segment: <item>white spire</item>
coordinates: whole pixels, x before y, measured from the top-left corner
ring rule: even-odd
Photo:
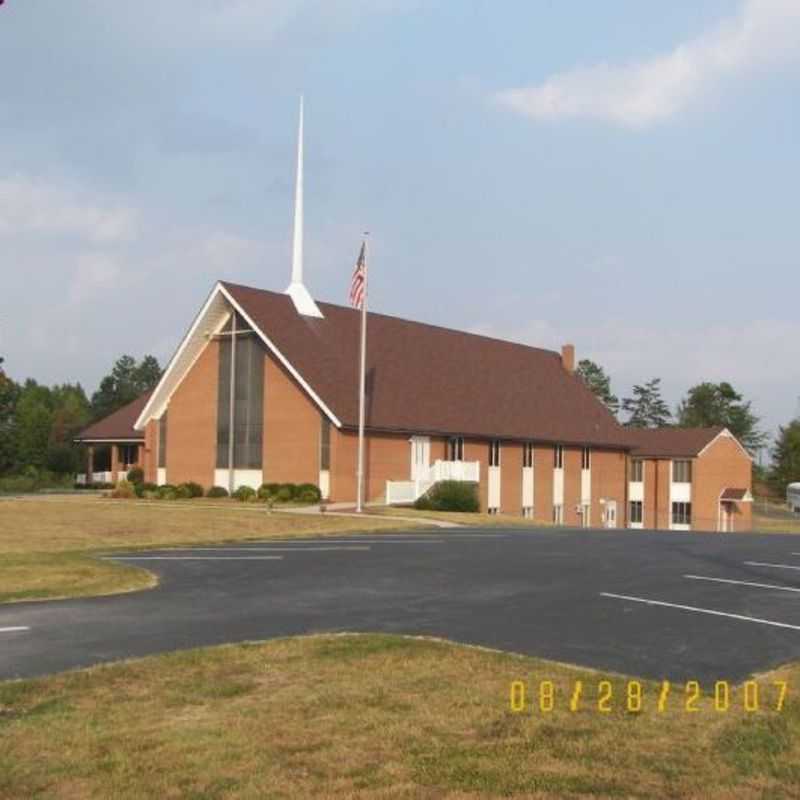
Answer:
[[[303,282],[304,200],[303,192],[304,184],[304,103],[301,95],[300,102],[300,112],[298,142],[298,159],[296,183],[295,212],[293,241],[291,282],[286,292],[292,298],[298,313],[308,316],[321,317],[323,316]]]

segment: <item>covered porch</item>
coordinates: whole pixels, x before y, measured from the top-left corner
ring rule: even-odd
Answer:
[[[753,504],[753,498],[752,494],[748,489],[740,488],[724,488],[720,495],[718,505],[718,511],[717,530],[720,532],[732,532],[737,529],[736,520],[742,516],[742,504]]]
[[[114,484],[127,478],[128,471],[134,467],[143,467],[143,455],[144,445],[140,442],[123,441],[117,442],[101,442],[84,442],[86,448],[85,471],[76,475],[76,484],[81,485],[102,483]]]

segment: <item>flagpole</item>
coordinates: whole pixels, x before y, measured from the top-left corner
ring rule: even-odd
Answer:
[[[365,414],[365,375],[367,308],[368,294],[368,268],[367,253],[368,233],[364,233],[364,287],[361,314],[360,368],[359,397],[359,428],[358,451],[357,480],[357,497],[356,512],[361,513],[363,509],[364,479],[364,436]]]

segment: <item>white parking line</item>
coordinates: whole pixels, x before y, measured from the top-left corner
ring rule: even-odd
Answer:
[[[14,627],[6,627],[0,628],[0,633],[16,632],[27,631],[31,629],[26,626],[16,626]]]
[[[695,613],[699,613],[728,618],[771,626],[796,630],[800,631],[800,626],[769,620],[724,612],[696,607],[643,598],[615,594],[602,592],[600,596],[632,602],[636,602],[654,606],[668,607]]]
[[[214,556],[112,556],[114,557],[103,557],[107,559],[147,561],[152,560],[160,561],[158,560],[176,560],[180,561],[187,560],[208,560],[212,561],[225,560],[282,560],[284,556],[222,556],[218,557]]]
[[[296,548],[294,547],[233,547],[229,548],[225,547],[215,548],[194,547],[180,548],[168,548],[177,552],[209,552],[216,553],[239,552],[315,552],[342,551],[367,551],[371,549],[370,546],[333,546],[327,547],[321,546],[319,547]]]
[[[714,582],[752,587],[786,591],[800,593],[800,588],[775,585],[744,581],[693,575],[684,575],[683,577],[688,579]]]
[[[796,570],[800,570],[800,566],[794,565],[776,564],[772,563],[758,562],[747,561],[743,564],[750,566],[758,566],[774,568]]]
[[[356,544],[353,539],[326,539],[309,541],[295,540],[254,540],[252,544],[264,544],[268,545],[274,542],[278,544],[289,544],[301,546],[297,549],[307,549],[304,545],[319,545],[327,543],[334,544]],[[444,543],[444,539],[425,539],[415,540],[397,539],[393,540],[381,539],[362,539],[360,538],[356,541],[360,544],[439,544]]]

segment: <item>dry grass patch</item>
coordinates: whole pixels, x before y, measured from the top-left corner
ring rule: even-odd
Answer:
[[[539,527],[545,528],[553,527],[551,524],[524,518],[518,515],[504,514],[494,514],[463,512],[453,512],[418,510],[413,508],[397,507],[368,508],[369,513],[387,517],[401,517],[439,520],[465,525],[479,527],[522,527],[526,528]]]
[[[523,797],[752,798],[796,797],[800,778],[800,712],[792,695],[782,713],[747,714],[739,708],[722,715],[705,702],[697,714],[687,714],[676,704],[660,715],[651,704],[635,715],[618,707],[607,716],[587,707],[573,714],[566,702],[576,679],[595,685],[600,675],[542,661],[436,642],[381,635],[312,637],[190,651],[33,680],[0,684],[0,798],[112,797],[293,798],[322,797],[419,798],[513,796]],[[555,682],[556,711],[514,714],[509,711],[509,684],[515,680]],[[800,667],[782,671],[797,689]],[[620,694],[625,680],[611,677]]]
[[[277,537],[325,536],[358,531],[378,532],[396,530],[400,523],[380,519],[271,513],[262,505],[229,504],[215,505],[190,501],[150,502],[79,496],[0,500],[0,602],[108,594],[148,588],[154,585],[154,576],[145,570],[97,560],[91,553],[123,548],[127,549],[200,544]]]

